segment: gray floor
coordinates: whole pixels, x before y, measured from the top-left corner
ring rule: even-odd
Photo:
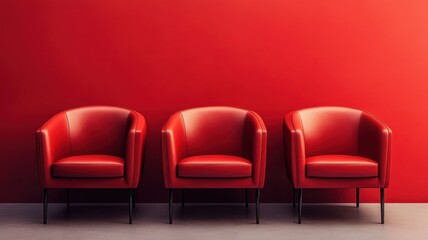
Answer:
[[[259,225],[255,225],[255,214],[254,205],[250,204],[248,211],[244,205],[230,204],[189,204],[182,208],[180,204],[176,204],[174,211],[175,217],[172,225],[167,224],[168,215],[167,204],[138,204],[134,212],[134,225],[127,224],[127,204],[73,204],[68,213],[65,204],[50,204],[48,224],[42,225],[42,204],[0,204],[0,240],[17,239],[76,239],[80,240],[89,239],[93,240],[100,239],[104,240],[113,239],[151,239],[210,240],[243,239],[247,240],[284,239],[377,239],[428,239],[428,204],[386,204],[386,225],[380,225],[380,212],[378,204],[361,204],[359,209],[351,204],[304,204],[302,225],[297,225],[296,220],[296,211],[288,204],[261,204],[261,221]]]

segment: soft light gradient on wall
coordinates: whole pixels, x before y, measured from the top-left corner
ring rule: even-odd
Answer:
[[[301,108],[324,105],[338,105],[356,108],[371,112],[388,124],[393,132],[392,161],[390,188],[386,190],[386,202],[428,202],[426,169],[428,169],[427,125],[428,111],[428,1],[422,0],[305,0],[107,0],[2,0],[0,6],[0,202],[39,202],[43,197],[37,179],[35,139],[34,135],[37,128],[59,111],[85,105],[111,105],[135,109],[146,117],[148,124],[148,154],[141,185],[137,192],[137,200],[143,202],[167,202],[167,192],[164,188],[161,168],[160,129],[173,112],[191,107],[213,105],[227,105],[254,110],[264,119],[268,129],[268,151],[266,183],[261,196],[262,202],[291,202],[291,185],[287,182],[282,146],[282,119],[287,112]],[[187,201],[206,202],[244,202],[244,192],[236,190],[195,190],[186,195]],[[305,192],[305,201],[320,202],[354,202],[354,190],[310,190]],[[72,201],[127,201],[111,194],[114,190],[98,190],[91,194],[87,189],[75,193]],[[378,202],[378,190],[361,190],[361,202]],[[65,201],[65,191],[59,190],[51,196],[54,201]]]

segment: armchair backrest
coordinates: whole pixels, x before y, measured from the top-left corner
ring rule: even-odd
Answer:
[[[70,150],[70,155],[101,154],[124,157],[127,136],[130,125],[129,110],[115,107],[93,106],[95,107],[86,107],[69,110],[65,112],[66,118],[68,123]]]
[[[300,122],[302,126],[305,142],[306,157],[327,154],[335,154],[358,155],[358,139],[359,127],[362,111],[343,107],[316,107],[297,111],[293,118],[301,118],[294,121],[295,122]]]
[[[220,154],[241,156],[245,155],[244,150],[244,130],[245,122],[248,111],[230,107],[204,107],[186,110],[181,112],[184,124],[187,149],[187,156],[215,154]]]

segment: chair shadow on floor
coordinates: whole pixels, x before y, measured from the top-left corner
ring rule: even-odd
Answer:
[[[54,224],[55,222],[82,223],[82,222],[89,223],[98,223],[102,222],[111,223],[119,223],[128,224],[128,204],[82,204],[71,204],[70,208],[67,208],[65,204],[56,204],[49,209],[48,218],[48,224]]]
[[[245,203],[241,205],[239,204],[197,204],[188,203],[183,207],[179,204],[174,204],[174,223],[185,222],[192,222],[196,221],[209,222],[237,222],[248,223],[255,222],[256,219],[255,206],[254,204],[249,204],[248,208],[245,207]]]
[[[107,223],[128,224],[127,220],[128,216],[128,206],[125,202],[120,204],[116,203],[109,204],[105,203],[98,204],[92,203],[73,203],[68,210],[65,203],[53,203],[49,205],[49,213],[48,224],[53,225],[67,223],[83,223],[92,224]],[[210,223],[211,222],[218,222],[250,224],[255,223],[255,207],[252,202],[247,209],[244,204],[220,204],[214,203],[210,204],[190,203],[186,203],[183,208],[179,202],[174,205],[174,224],[194,222]],[[370,205],[362,204],[357,208],[351,204],[317,204],[307,203],[303,205],[303,213],[302,224],[330,224],[334,222],[336,224],[368,224],[379,223],[380,213],[378,205],[368,204]],[[12,221],[27,224],[42,224],[42,204],[27,204],[23,205],[15,204],[11,204],[10,207],[3,208],[0,218],[1,222],[6,223]],[[265,224],[271,223],[290,224],[297,223],[297,205],[294,209],[291,204],[262,204],[260,223]],[[138,203],[133,212],[135,224],[168,223],[168,205],[164,203],[162,204],[150,204]]]
[[[327,224],[336,223],[351,224],[367,224],[380,223],[380,209],[378,215],[374,214],[378,212],[369,211],[368,207],[373,208],[373,206],[369,206],[361,205],[358,209],[355,205],[349,204],[303,204],[302,224],[308,223]],[[297,206],[294,208],[293,215],[294,221],[297,222],[297,217],[298,215]]]

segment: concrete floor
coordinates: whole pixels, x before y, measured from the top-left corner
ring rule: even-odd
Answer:
[[[252,203],[247,211],[244,205],[230,204],[189,204],[182,208],[180,204],[175,204],[174,215],[174,221],[172,225],[167,224],[168,218],[168,204],[138,204],[134,212],[134,225],[127,224],[127,204],[72,204],[68,214],[65,204],[49,204],[49,216],[47,225],[42,224],[42,204],[0,204],[0,240],[19,239],[56,239],[101,240],[118,239],[155,239],[164,240],[171,239],[190,240],[195,239],[202,240],[253,239],[257,240],[278,239],[329,239],[374,239],[378,240],[387,239],[428,239],[428,204],[386,204],[386,221],[384,225],[380,224],[380,212],[378,204],[361,204],[359,209],[351,204],[304,204],[302,225],[296,223],[296,215],[297,211],[288,204],[261,204],[261,221],[259,225],[255,225],[255,211]]]

